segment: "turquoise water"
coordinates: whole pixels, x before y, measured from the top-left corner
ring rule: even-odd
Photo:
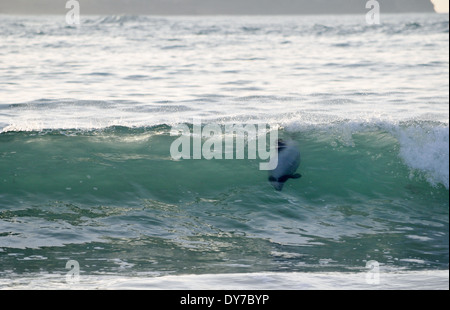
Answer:
[[[424,282],[431,287],[442,287],[442,272],[448,276],[449,238],[448,15],[387,15],[380,26],[366,26],[364,16],[252,17],[171,17],[125,16],[84,18],[80,27],[70,27],[57,17],[0,16],[0,39],[5,46],[0,55],[0,287],[22,286],[40,277],[49,288],[55,276],[64,282],[68,260],[78,261],[81,279],[89,279],[86,287],[116,285],[170,288],[186,281],[196,284],[196,275],[203,275],[212,288],[220,288],[222,279],[234,281],[242,275],[249,287],[259,287],[261,276],[276,287],[286,288],[282,281],[301,279],[296,288],[332,287],[358,276],[364,282],[367,261],[377,261],[383,273],[406,272],[403,284]],[[175,124],[190,124],[199,116],[205,124],[245,124],[257,122],[280,126],[279,137],[297,141],[303,159],[298,170],[302,178],[288,180],[281,192],[275,191],[267,180],[268,172],[259,170],[260,159],[226,160],[172,160],[169,147],[176,138],[169,134]]]
[[[391,133],[375,128],[353,134],[352,143],[335,140],[322,132],[280,132],[281,137],[293,137],[301,145],[302,163],[299,169],[303,177],[297,180],[289,180],[281,193],[274,190],[267,180],[267,172],[259,170],[259,160],[173,160],[170,155],[170,145],[175,139],[167,126],[131,129],[119,127],[83,132],[74,130],[18,133],[8,132],[0,136],[2,181],[2,267],[15,273],[37,272],[44,268],[60,270],[67,258],[78,260],[87,274],[124,272],[187,273],[215,273],[273,271],[339,271],[364,270],[366,260],[376,260],[388,266],[413,270],[448,268],[448,190],[441,184],[431,185],[424,173],[412,171],[399,156],[401,145]]]

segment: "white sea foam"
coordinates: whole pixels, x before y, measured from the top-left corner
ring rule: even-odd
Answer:
[[[196,275],[173,275],[155,276],[154,274],[124,277],[107,275],[103,276],[86,276],[80,275],[79,283],[66,283],[65,275],[45,274],[40,274],[33,276],[10,279],[0,279],[0,289],[108,289],[112,290],[123,289],[156,290],[288,290],[409,290],[420,289],[449,290],[449,270],[409,271],[385,272],[381,270],[379,274],[379,281],[369,281],[367,272],[355,272],[351,273],[333,272],[302,273],[298,272],[270,272]]]
[[[417,170],[424,174],[428,182],[433,185],[442,184],[449,190],[449,127],[440,126],[436,127],[422,126],[410,126],[405,128],[397,128],[395,132],[400,144],[400,155],[404,162],[413,170]]]
[[[301,117],[300,120],[292,119],[284,123],[288,131],[292,133],[301,132],[306,132],[311,133],[316,132],[334,139],[347,146],[355,146],[353,136],[357,133],[383,131],[388,132],[397,140],[400,147],[399,152],[399,156],[402,160],[411,170],[411,175],[417,173],[426,179],[431,185],[435,186],[442,184],[447,189],[449,189],[449,129],[448,122],[432,121],[413,121],[406,119],[402,121],[401,116],[396,119],[367,119],[353,115],[354,119],[349,120],[336,116],[329,116],[327,121],[321,121],[323,116],[307,117]]]

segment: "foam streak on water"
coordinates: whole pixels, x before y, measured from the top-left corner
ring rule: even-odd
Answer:
[[[447,271],[418,271],[407,273],[382,273],[377,281],[370,280],[368,273],[279,273],[221,274],[166,276],[143,275],[139,277],[93,276],[83,277],[77,282],[67,282],[64,275],[41,275],[35,278],[25,277],[12,282],[0,280],[0,289],[57,289],[61,290],[70,289],[81,290],[85,289],[116,290],[124,289],[131,290],[209,290],[213,288],[217,290],[328,290],[413,290],[418,288],[426,290],[448,290],[449,286],[448,282],[449,278]]]

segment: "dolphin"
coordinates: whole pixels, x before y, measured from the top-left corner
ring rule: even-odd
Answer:
[[[300,164],[300,152],[297,143],[291,140],[286,142],[280,139],[279,139],[277,144],[278,156],[278,163],[277,167],[273,170],[269,171],[269,175],[268,179],[271,184],[277,191],[281,191],[286,181],[291,178],[296,179],[302,177],[296,171]]]

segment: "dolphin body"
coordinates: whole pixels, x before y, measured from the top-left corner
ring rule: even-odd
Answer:
[[[269,177],[268,179],[271,184],[277,191],[281,191],[286,181],[291,178],[296,179],[302,177],[296,171],[300,164],[300,152],[297,143],[293,141],[288,141],[286,142],[280,139],[277,146],[278,152],[278,163],[277,167],[273,170],[269,171]]]

